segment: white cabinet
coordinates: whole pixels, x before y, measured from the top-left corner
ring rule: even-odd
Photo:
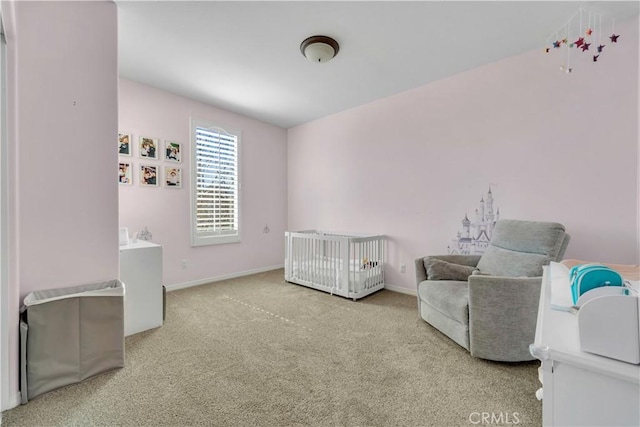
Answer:
[[[640,426],[640,366],[580,351],[577,315],[568,312],[551,309],[551,297],[554,287],[561,281],[553,279],[550,267],[545,267],[537,323],[535,342],[531,347],[532,354],[542,361],[543,405],[543,426]]]
[[[163,322],[162,258],[162,246],[146,241],[139,241],[120,246],[120,279],[125,285],[124,311],[125,335],[126,336],[161,326]]]

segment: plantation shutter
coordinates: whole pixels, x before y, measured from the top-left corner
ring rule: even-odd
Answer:
[[[195,126],[196,151],[195,156],[196,161],[195,188],[195,231],[197,235],[203,237],[210,236],[235,235],[239,234],[238,177],[238,136],[228,133],[221,129]]]

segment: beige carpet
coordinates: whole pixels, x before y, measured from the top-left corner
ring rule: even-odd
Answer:
[[[284,282],[282,270],[167,293],[167,318],[163,327],[126,338],[126,367],[44,395],[3,414],[2,426],[157,426],[161,425],[258,426],[437,426],[478,425],[484,412],[500,418],[503,424],[541,425],[541,403],[535,399],[538,363],[502,364],[472,358],[465,350],[418,318],[415,297],[383,290],[357,302]]]

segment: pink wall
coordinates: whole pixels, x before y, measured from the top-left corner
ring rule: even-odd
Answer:
[[[6,25],[8,76],[8,113],[10,170],[9,211],[9,293],[12,300],[10,304],[10,388],[13,401],[18,389],[18,309],[24,295],[34,290],[63,287],[118,278],[118,210],[117,185],[114,179],[117,155],[113,149],[117,130],[117,12],[114,2],[89,2],[3,2],[3,20]]]
[[[120,225],[129,229],[130,234],[147,226],[153,237],[154,242],[163,245],[164,284],[169,285],[181,285],[276,266],[283,265],[287,197],[286,130],[125,79],[120,79],[119,93],[120,109],[120,130],[133,133],[135,141],[141,135],[176,141],[182,143],[183,189],[141,187],[138,183],[138,173],[134,172],[134,186],[120,186]],[[242,242],[222,245],[191,247],[190,242],[189,142],[190,134],[190,117],[214,123],[227,128],[241,131]],[[136,146],[132,157],[120,156],[120,160],[130,160],[137,166],[141,163]],[[159,165],[178,165],[160,160],[147,162]],[[184,270],[181,264],[184,258],[189,266]],[[262,233],[266,224],[270,230],[269,234]]]
[[[566,257],[624,263],[638,263],[637,201],[638,193],[638,19],[615,26],[621,36],[617,45],[609,45],[596,64],[588,54],[573,53],[573,74],[561,73],[559,55],[544,54],[542,48],[460,74],[453,77],[290,129],[288,133],[288,229],[318,228],[338,231],[379,233],[388,235],[388,284],[415,290],[413,260],[422,255],[443,253],[460,228],[465,212],[471,216],[490,185],[503,218],[555,221],[563,223],[573,238]],[[407,264],[407,274],[400,274],[400,264]]]

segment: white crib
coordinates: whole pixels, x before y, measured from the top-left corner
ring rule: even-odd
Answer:
[[[384,288],[384,236],[378,235],[355,236],[321,232],[313,230],[294,232],[285,232],[285,280],[291,282],[356,300]]]

